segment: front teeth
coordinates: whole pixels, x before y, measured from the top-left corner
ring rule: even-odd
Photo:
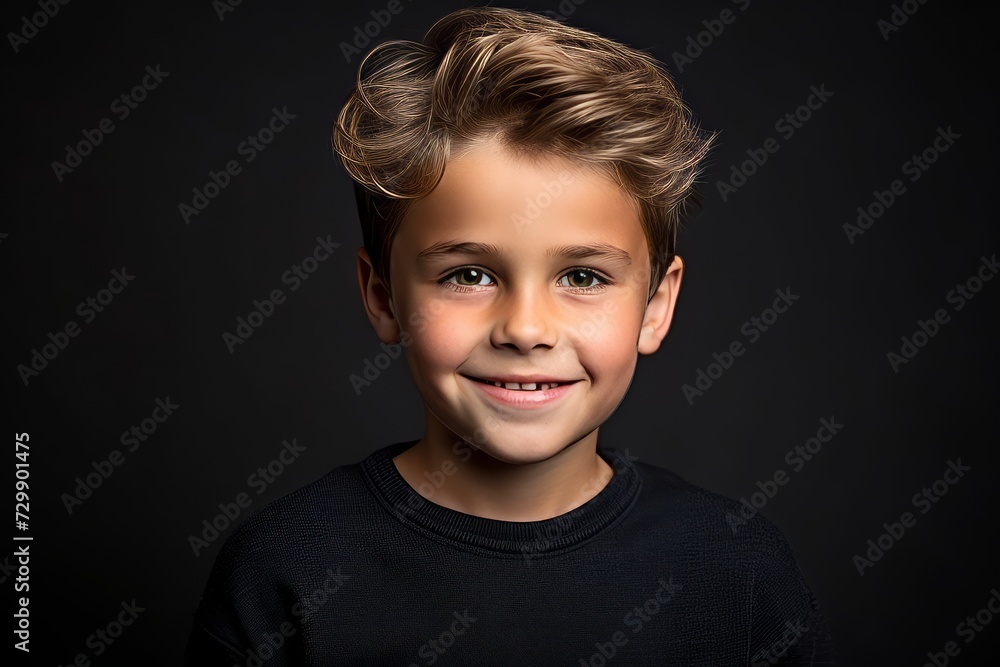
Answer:
[[[533,383],[526,383],[522,384],[518,383],[504,383],[485,381],[496,386],[503,387],[509,390],[522,390],[526,391],[541,390],[547,390],[559,386],[559,383],[543,383],[539,384]]]

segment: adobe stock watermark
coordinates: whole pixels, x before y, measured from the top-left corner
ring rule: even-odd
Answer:
[[[556,180],[548,180],[543,183],[543,188],[532,198],[528,196],[525,200],[526,204],[522,212],[511,214],[511,219],[520,234],[525,226],[534,223],[543,210],[552,204],[552,202],[562,194],[565,186],[573,182],[573,176],[569,171],[562,169]]]
[[[873,190],[874,200],[865,206],[856,208],[858,215],[854,224],[844,223],[842,227],[850,244],[854,245],[856,237],[864,234],[896,202],[897,198],[907,192],[907,187],[901,179],[894,179],[885,191]],[[911,183],[918,181],[939,158],[941,154],[949,150],[961,135],[954,132],[949,124],[948,129],[937,128],[938,135],[929,146],[922,151],[919,155],[915,154],[901,165],[902,174],[908,176]]]
[[[442,461],[438,469],[432,470],[425,470],[423,474],[426,480],[420,483],[415,489],[416,493],[410,495],[402,511],[408,514],[413,514],[421,510],[447,482],[451,478],[460,470],[453,459],[449,457]],[[474,451],[479,451],[479,446],[486,441],[490,434],[494,433],[505,424],[491,414],[486,418],[486,422],[476,427],[472,434],[465,433],[452,443],[452,453],[457,459],[459,463],[466,463],[472,458]]]
[[[281,288],[275,288],[262,300],[252,300],[253,308],[246,317],[240,316],[236,318],[236,326],[233,333],[226,331],[222,333],[222,339],[230,354],[234,353],[237,346],[246,342],[275,312],[276,308],[286,302],[287,297]],[[339,243],[332,242],[330,234],[326,238],[316,237],[317,244],[311,253],[282,273],[281,278],[282,284],[289,285],[289,292],[295,292],[300,288],[304,281],[309,279],[330,256],[333,250],[340,247]]]
[[[557,10],[545,10],[540,12],[557,21],[565,22],[568,17],[575,13],[576,9],[587,1],[585,0],[561,0]]]
[[[220,513],[201,522],[202,529],[199,535],[194,534],[188,535],[188,542],[196,558],[212,543],[218,539],[241,515],[243,510],[252,505],[253,499],[247,492],[239,492],[232,502],[218,504]],[[246,484],[250,489],[255,489],[256,495],[263,494],[268,487],[292,465],[307,448],[297,444],[297,438],[292,438],[291,442],[282,440],[283,446],[276,457],[265,466],[260,467],[248,476]]]
[[[694,35],[689,35],[686,39],[686,47],[683,53],[675,51],[671,54],[677,73],[683,73],[685,66],[691,64],[722,35],[726,25],[731,25],[735,20],[737,16],[730,8],[724,8],[719,14],[718,18],[702,20],[702,25],[705,29]],[[750,0],[731,0],[731,3],[737,5],[740,12],[745,11],[751,4]]]
[[[534,538],[522,544],[520,550],[527,565],[531,565],[534,560],[540,557],[552,547],[553,543],[567,535],[570,524],[564,514],[549,521],[544,534],[539,528],[534,528]],[[620,458],[616,457],[613,462],[612,468],[614,476],[620,476],[640,458],[630,454],[630,450],[627,448]],[[578,507],[597,495],[602,489],[592,479],[581,486],[576,498],[580,503],[574,502],[570,503]]]
[[[738,165],[735,163],[731,165],[730,174],[728,180],[716,180],[716,187],[724,203],[743,186],[766,164],[770,156],[778,152],[781,146],[773,136],[765,140],[760,148],[745,150],[749,158]],[[835,93],[827,90],[824,83],[818,88],[814,85],[809,88],[811,93],[803,104],[778,119],[774,124],[775,131],[779,133],[785,141],[790,140],[813,116]]]
[[[354,26],[352,43],[341,42],[339,46],[346,62],[350,64],[353,57],[362,54],[362,49],[366,49],[391,22],[393,17],[401,13],[405,8],[400,0],[389,0],[384,9],[376,10],[369,10],[372,20],[365,23],[363,27],[358,25]]]
[[[892,4],[888,20],[884,19],[880,19],[876,21],[876,26],[879,30],[885,42],[889,41],[889,37],[907,23],[910,17],[914,15],[927,0],[904,0],[899,4]]]
[[[974,615],[970,615],[956,625],[955,633],[964,639],[965,644],[971,643],[992,621],[995,615],[1000,615],[1000,591],[995,587],[990,590],[991,595],[983,607],[978,610]],[[923,667],[944,667],[949,664],[951,658],[958,656],[962,649],[956,641],[947,641],[941,652],[927,652],[928,661],[924,663]]]
[[[103,485],[125,461],[124,453],[117,449],[112,449],[104,460],[91,462],[92,471],[84,477],[75,477],[76,485],[71,493],[67,492],[61,495],[61,499],[69,515]],[[132,425],[130,429],[122,432],[120,441],[128,453],[133,453],[157,431],[160,426],[181,406],[172,402],[169,394],[165,398],[157,398],[154,402],[154,407],[149,417],[142,419],[138,425]]]
[[[8,32],[7,38],[15,54],[19,53],[20,48],[27,44],[33,38],[38,35],[39,31],[47,25],[50,19],[55,17],[59,12],[61,7],[69,4],[70,0],[40,0],[36,3],[40,10],[30,15],[22,16],[19,32]]]
[[[623,625],[631,628],[633,635],[640,633],[645,625],[651,622],[661,609],[674,598],[675,594],[684,587],[680,584],[675,584],[671,576],[668,581],[661,577],[657,582],[659,586],[653,595],[625,615],[623,619]],[[596,651],[586,657],[579,658],[579,667],[602,667],[615,657],[619,649],[627,645],[630,639],[623,630],[616,630],[607,642],[595,642]]]
[[[460,612],[456,610],[451,614],[454,618],[442,632],[435,638],[430,638],[417,651],[418,657],[423,659],[425,665],[432,665],[456,643],[457,639],[465,634],[478,619],[470,615],[469,609]],[[420,667],[420,663],[413,662],[408,667]]]
[[[371,386],[392,363],[402,355],[402,350],[412,344],[414,339],[410,331],[414,330],[418,335],[424,332],[431,322],[440,317],[446,306],[447,300],[433,298],[425,305],[411,313],[408,318],[410,329],[406,330],[400,329],[398,342],[388,343],[380,342],[379,347],[383,350],[372,358],[366,357],[362,363],[363,369],[360,374],[353,373],[347,377],[358,397],[364,389]],[[567,329],[567,334],[580,337],[591,337],[601,326],[605,325],[609,316],[617,310],[618,304],[614,299],[600,303],[600,307],[588,312],[581,322]]]
[[[145,609],[137,604],[136,600],[132,598],[131,602],[122,601],[120,605],[121,609],[112,620],[102,627],[96,629],[85,641],[85,646],[92,651],[93,657],[98,657],[104,654],[123,634],[126,628],[131,626]],[[91,664],[91,654],[87,652],[80,652],[75,657],[66,667],[85,667]],[[59,667],[64,667],[60,663]]]
[[[186,225],[190,223],[192,217],[200,215],[209,205],[231,183],[232,179],[243,171],[243,166],[238,159],[230,159],[220,171],[209,170],[208,180],[201,188],[192,187],[193,196],[190,203],[180,202],[177,209]],[[275,138],[277,134],[281,133],[297,115],[287,112],[287,106],[283,106],[281,110],[272,107],[272,116],[264,126],[241,142],[235,148],[237,155],[243,158],[245,165],[253,162]]]
[[[765,667],[779,663],[780,658],[785,655],[790,648],[796,644],[809,629],[804,623],[803,619],[799,618],[794,621],[785,621],[785,630],[767,649],[763,649],[754,654],[751,659],[751,667]]]
[[[682,392],[689,405],[693,405],[695,397],[703,396],[726,371],[733,367],[735,360],[746,352],[743,342],[738,339],[729,344],[722,353],[715,352],[712,356],[714,361],[709,363],[705,369],[697,368],[694,384],[681,384]],[[801,296],[791,293],[791,287],[775,290],[776,297],[770,308],[765,308],[759,316],[752,317],[741,326],[740,333],[747,338],[748,344],[754,343],[775,324],[779,316],[787,311]]]
[[[756,485],[759,491],[752,493],[749,500],[743,495],[739,501],[741,507],[738,515],[727,511],[726,520],[734,535],[738,532],[739,527],[743,526],[758,515],[759,511],[772,499],[776,496],[780,486],[787,485],[791,478],[784,468],[778,468],[771,476],[763,481],[757,481]],[[832,441],[835,436],[845,426],[836,421],[836,417],[832,416],[828,419],[824,417],[819,420],[820,425],[814,436],[807,439],[804,444],[797,445],[785,454],[784,460],[791,468],[793,473],[800,472],[822,449],[824,445]]]
[[[273,631],[261,634],[255,649],[247,649],[245,667],[261,667],[274,656],[276,651],[282,647],[298,630],[296,626],[308,621],[312,614],[316,613],[331,600],[333,595],[338,592],[352,575],[343,574],[339,565],[335,572],[331,567],[326,570],[326,576],[322,584],[310,594],[303,597],[290,608],[291,615],[297,618],[296,622],[285,621]]]
[[[44,343],[40,349],[32,348],[29,364],[19,364],[16,369],[24,385],[28,385],[31,379],[38,376],[69,345],[70,339],[79,335],[82,329],[75,319],[69,319],[56,333],[48,332],[47,336],[50,342]],[[75,312],[82,318],[85,325],[95,321],[98,313],[102,313],[136,276],[129,274],[125,266],[121,270],[113,269],[107,288],[100,289],[94,296],[89,296],[78,304]]]
[[[236,8],[242,4],[243,0],[213,0],[212,6],[215,11],[220,22],[224,22],[227,14],[234,12]]]
[[[870,568],[898,543],[908,530],[916,525],[917,516],[908,511],[901,514],[898,521],[891,523],[883,523],[884,533],[867,541],[867,549],[863,555],[854,555],[852,561],[861,577],[865,576],[865,569]],[[947,494],[951,487],[958,483],[972,467],[962,464],[960,457],[954,461],[949,460],[941,478],[924,487],[912,497],[911,503],[915,509],[919,509],[921,515],[927,514],[936,503]]]
[[[459,469],[454,460],[449,457],[442,461],[438,470],[424,470],[424,476],[427,481],[421,483],[416,488],[417,493],[410,495],[402,511],[411,515],[421,510]],[[473,452],[480,450],[479,445],[486,441],[487,437],[503,425],[497,418],[491,415],[485,424],[477,426],[473,434],[465,433],[452,443],[452,453],[460,463],[466,463],[473,457]]]
[[[18,569],[16,565],[11,562],[11,556],[5,556],[2,563],[0,563],[0,584],[4,584],[13,574],[16,574]]]
[[[95,148],[103,142],[104,138],[115,130],[116,126],[110,117],[104,117],[97,124],[96,128],[82,130],[82,139],[73,146],[65,145],[66,152],[62,162],[55,160],[50,164],[59,183],[63,182],[65,176],[81,165],[84,158],[92,154]],[[146,74],[137,85],[114,99],[110,104],[109,110],[121,121],[125,120],[147,97],[149,93],[156,89],[170,73],[161,71],[159,63],[154,67],[146,66],[145,70]]]
[[[408,510],[416,511],[423,507],[442,488],[449,478],[455,475],[459,469],[455,461],[450,457],[442,461],[437,469],[423,471],[424,481],[423,480],[415,490],[418,494],[410,496],[406,506]],[[452,445],[452,452],[460,463],[466,463],[471,459],[473,452],[472,446],[462,440],[455,440]]]
[[[942,326],[951,321],[951,315],[946,308],[938,308],[928,320],[917,319],[917,328],[911,336],[904,335],[900,337],[901,344],[898,352],[890,350],[887,354],[887,360],[894,373],[898,374],[900,367],[910,362],[940,331]],[[989,259],[982,255],[980,265],[975,273],[963,282],[959,283],[945,295],[946,303],[953,305],[956,312],[962,310],[1000,270],[994,253]]]
[[[30,603],[30,596],[15,597],[17,611],[13,615],[15,628],[14,633],[19,641],[15,642],[14,648],[30,654],[31,614],[29,607]],[[29,592],[31,583],[31,556],[29,543],[21,543],[13,554],[18,562],[16,582],[13,587],[16,592],[24,593]],[[27,503],[25,505],[25,512],[29,511]]]

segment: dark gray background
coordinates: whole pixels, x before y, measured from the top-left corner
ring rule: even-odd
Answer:
[[[385,1],[352,6],[244,1],[220,21],[212,4],[69,3],[17,52],[6,46],[5,214],[0,240],[5,325],[6,430],[31,433],[32,651],[38,664],[70,664],[94,631],[113,620],[122,601],[134,600],[146,610],[94,664],[176,665],[220,538],[195,558],[187,538],[247,486],[247,476],[276,457],[285,438],[308,449],[253,501],[252,510],[384,445],[422,435],[421,403],[401,359],[358,396],[348,379],[381,351],[361,306],[354,263],[361,236],[350,183],[329,148],[329,128],[357,72],[340,49]],[[945,296],[998,250],[994,208],[996,137],[992,41],[997,17],[929,1],[885,41],[876,24],[894,11],[890,3],[751,3],[745,12],[727,1],[670,4],[586,0],[567,21],[653,53],[668,65],[704,128],[721,132],[704,179],[705,211],[680,234],[679,249],[688,267],[674,324],[660,352],[641,359],[630,392],[601,433],[601,441],[733,498],[748,497],[781,467],[786,452],[815,434],[821,417],[833,417],[845,427],[762,510],[785,532],[832,625],[845,665],[923,664],[927,653],[959,641],[957,664],[973,664],[1000,646],[996,621],[966,645],[955,626],[982,608],[998,585],[995,431],[998,281],[990,282],[959,312]],[[912,505],[911,497],[959,458],[973,469],[861,578],[851,559]],[[121,433],[150,415],[159,397],[181,406],[70,516],[60,499],[116,448]],[[375,39],[420,38],[436,18],[466,4],[403,0],[404,9]],[[275,287],[289,299],[232,355],[221,336]],[[187,226],[177,208],[231,159],[240,159],[244,170]],[[107,115],[117,128],[60,184],[50,165]],[[852,245],[841,227],[899,177],[908,190]],[[82,331],[26,387],[15,370],[71,319]],[[736,339],[748,350],[691,406],[680,389]],[[952,319],[896,374],[885,356],[942,307]],[[724,203],[715,184],[771,136],[781,149]],[[901,172],[901,165],[949,126],[962,137],[915,183]],[[327,235],[342,247],[293,293],[280,276]],[[108,111],[111,101],[140,82],[146,67],[159,65],[170,75],[123,121]],[[238,155],[236,145],[268,123],[274,106],[297,116],[250,165]],[[137,278],[87,325],[75,308],[124,266]],[[680,73],[671,57],[727,7],[737,18]],[[753,344],[740,329],[787,287],[801,299]],[[835,94],[787,141],[773,127],[821,84]],[[3,9],[3,32],[17,31],[38,5],[20,0]],[[556,1],[526,8],[560,11]]]

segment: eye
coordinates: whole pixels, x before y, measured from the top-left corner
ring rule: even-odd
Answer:
[[[582,267],[574,267],[560,277],[560,285],[564,279],[569,281],[563,285],[571,291],[579,293],[590,293],[602,291],[612,284],[610,280],[596,271]],[[460,267],[437,282],[457,292],[465,292],[482,291],[481,288],[488,287],[489,283],[481,282],[485,279],[494,280],[489,274],[477,267]],[[594,285],[595,280],[599,281]]]
[[[600,291],[606,288],[610,281],[604,278],[603,276],[592,270],[580,267],[575,267],[562,276],[568,278],[571,283],[566,286],[573,290],[588,292]],[[599,280],[599,284],[583,285],[576,285],[572,284],[576,279],[584,283],[594,279]]]
[[[457,291],[477,291],[470,288],[483,285],[482,279],[489,276],[483,271],[475,267],[464,267],[454,271],[443,279],[440,283],[447,284]],[[450,279],[454,277],[459,282],[451,282]]]

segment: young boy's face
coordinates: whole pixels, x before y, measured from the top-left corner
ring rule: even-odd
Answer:
[[[366,251],[359,249],[359,275],[369,316],[383,342],[402,341],[416,386],[425,400],[428,438],[436,435],[449,446],[462,437],[495,458],[510,463],[542,462],[583,439],[596,443],[597,429],[620,404],[632,380],[638,353],[655,352],[669,327],[683,268],[677,259],[647,306],[651,262],[637,212],[622,189],[611,179],[553,155],[536,162],[514,157],[494,143],[483,143],[449,162],[440,183],[431,194],[414,204],[402,222],[391,248],[391,300],[371,270]],[[568,384],[554,389],[529,391],[491,387],[473,378],[512,380],[528,375]],[[449,251],[449,244],[478,244]]]

